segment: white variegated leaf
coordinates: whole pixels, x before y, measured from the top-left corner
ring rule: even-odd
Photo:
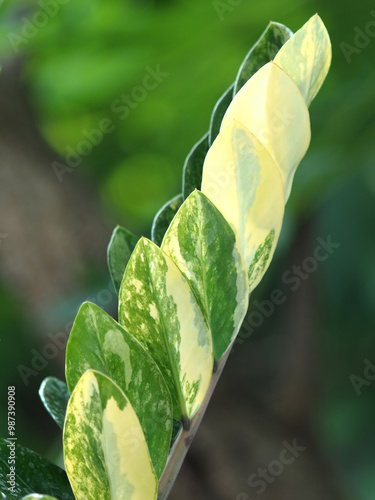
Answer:
[[[231,225],[239,239],[242,252],[248,272],[250,292],[258,284],[267,269],[275,249],[281,228],[284,211],[284,190],[279,170],[271,156],[257,138],[239,122],[231,122],[219,135],[207,155],[203,171],[202,191],[216,206]]]
[[[325,79],[331,63],[332,53],[330,38],[324,24],[319,16],[316,14],[299,30],[290,39],[280,50],[275,58],[275,63],[287,72],[299,87],[308,107],[319,90]]]
[[[284,186],[285,202],[289,198],[292,182],[296,169],[308,148],[311,135],[308,109],[297,85],[285,72],[271,61],[261,68],[245,85],[234,98],[223,119],[221,130],[234,120],[243,124],[267,149],[279,167]]]
[[[149,240],[142,238],[138,243],[127,266],[119,293],[119,321],[133,336],[139,340],[154,358],[163,374],[172,396],[175,405],[174,416],[178,419],[182,416],[186,421],[196,413],[204,398],[212,376],[213,358],[211,335],[200,309],[188,283],[183,275],[171,258]]]
[[[80,378],[69,400],[63,436],[65,466],[76,500],[155,500],[157,493],[157,479],[153,469],[145,438],[139,421],[129,401],[123,392],[110,378],[94,370],[89,370]]]
[[[187,279],[199,304],[212,333],[215,358],[219,360],[225,352],[238,332],[248,307],[248,288],[247,271],[233,230],[220,212],[208,199],[205,195],[196,190],[188,198],[181,207],[172,222],[163,240],[162,250],[172,258]]]

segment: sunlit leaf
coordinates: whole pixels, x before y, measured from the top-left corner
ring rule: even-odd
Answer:
[[[172,258],[187,279],[209,326],[212,333],[215,359],[219,360],[227,349],[238,332],[248,307],[248,288],[247,271],[239,249],[234,232],[219,210],[200,191],[194,191],[184,203],[178,212],[166,234],[161,249]]]
[[[282,24],[275,22],[271,22],[268,26],[254,46],[250,50],[240,68],[235,84],[235,93],[238,93],[245,83],[264,65],[274,59],[280,48],[290,39],[293,34],[291,30]]]
[[[316,14],[299,30],[292,37],[280,50],[275,59],[275,63],[285,70],[298,85],[308,107],[319,90],[325,79],[331,63],[332,53],[330,38],[324,24],[319,16]]]
[[[74,498],[66,473],[59,467],[51,463],[36,453],[18,444],[14,441],[0,439],[0,488],[3,492],[6,491],[6,498],[10,500],[17,500],[33,492],[58,498],[60,500],[74,500]],[[11,471],[10,467],[15,467],[14,472],[15,484],[14,491],[11,491],[7,482],[7,476]],[[14,463],[9,463],[13,458],[12,444],[15,444],[15,452]]]
[[[159,247],[143,237],[136,247],[126,269],[119,296],[119,322],[147,348],[157,363],[163,374],[171,393],[175,406],[174,417],[179,419],[181,414],[186,421],[195,414],[203,400],[210,382],[213,366],[213,358],[211,336],[201,312],[188,283],[174,262]]]
[[[219,133],[223,117],[231,102],[233,98],[234,92],[234,84],[232,84],[219,99],[214,108],[211,118],[210,124],[209,141],[209,145],[211,146]]]
[[[114,231],[108,246],[107,255],[108,266],[114,287],[117,293],[118,293],[126,266],[132,252],[138,240],[138,239],[135,235],[126,229],[120,226],[117,226]]]
[[[309,115],[307,107],[297,86],[287,74],[275,64],[271,62],[262,67],[248,82],[235,97],[225,114],[222,124],[222,129],[231,122],[235,120],[243,124],[267,149],[279,167],[285,190],[285,201],[289,196],[293,178],[296,168],[307,151],[311,137]]]
[[[39,395],[45,407],[53,419],[61,429],[63,428],[67,405],[70,396],[67,385],[65,383],[54,377],[47,377],[42,383],[39,390]]]
[[[202,191],[216,206],[231,225],[238,237],[248,273],[250,292],[257,285],[267,269],[275,249],[281,227],[284,211],[283,185],[279,171],[273,159],[261,143],[240,122],[232,122],[220,133],[207,155],[203,172]]]
[[[206,134],[198,143],[194,145],[186,159],[183,170],[183,187],[182,189],[184,200],[196,189],[200,189],[201,187],[203,164],[209,147],[208,140],[208,134]]]
[[[22,498],[22,500],[57,500],[56,498],[48,495],[31,494]]]
[[[69,400],[63,438],[65,466],[76,500],[155,500],[157,492],[157,479],[152,466],[144,434],[136,414],[124,392],[108,377],[96,371],[89,370],[83,375],[77,384]]]
[[[148,445],[154,468],[159,478],[164,468],[169,450],[172,427],[172,404],[169,392],[162,375],[155,362],[138,341],[99,307],[86,301],[80,308],[71,331],[66,352],[66,379],[71,393],[80,378],[88,369],[94,369],[109,376],[125,393],[132,405],[142,426]]]
[[[183,202],[183,195],[181,194],[169,201],[162,207],[156,215],[153,222],[151,233],[151,239],[156,245],[160,246],[164,237],[165,233],[169,226],[173,218],[177,212],[179,208]]]

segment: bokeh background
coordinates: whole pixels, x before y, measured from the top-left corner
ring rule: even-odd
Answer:
[[[163,203],[181,191],[181,169],[189,149],[207,130],[214,103],[235,78],[239,66],[270,20],[279,21],[295,31],[318,11],[332,38],[333,62],[329,76],[311,108],[312,144],[298,171],[275,258],[262,284],[253,292],[247,325],[228,360],[227,367],[170,498],[185,500],[329,500],[373,500],[375,493],[375,369],[374,302],[375,266],[375,3],[366,1],[326,0],[209,1],[201,0],[4,0],[0,5],[0,312],[0,395],[1,435],[6,437],[5,414],[7,385],[17,385],[17,440],[56,462],[61,461],[61,434],[40,403],[37,392],[42,379],[50,374],[64,378],[64,348],[50,345],[63,345],[80,303],[88,298],[116,316],[116,299],[106,266],[106,248],[114,225],[121,224],[140,235],[149,236],[153,216]],[[264,492],[248,483],[279,457],[287,442],[305,449],[277,475],[269,475]],[[336,244],[325,261],[313,263],[314,250],[329,239]],[[140,89],[149,71],[159,71],[157,86],[146,93]],[[284,300],[267,308],[273,291],[279,290]],[[308,273],[293,266],[309,267]],[[134,97],[124,105],[127,94]]]

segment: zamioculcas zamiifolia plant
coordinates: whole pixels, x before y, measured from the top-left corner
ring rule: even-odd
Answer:
[[[40,389],[41,400],[62,431],[66,473],[34,453],[16,445],[17,477],[13,490],[7,483],[8,467],[4,459],[0,462],[2,496],[11,500],[21,498],[51,500],[151,500],[166,498],[197,428],[248,308],[249,294],[261,280],[272,259],[281,229],[285,204],[289,196],[295,171],[310,143],[309,105],[325,79],[331,60],[331,48],[328,34],[320,18],[316,14],[295,34],[281,24],[271,23],[247,56],[234,83],[219,100],[212,115],[209,132],[193,147],[184,165],[182,192],[160,210],[153,221],[152,240],[137,237],[122,227],[115,228],[108,250],[108,265],[119,300],[118,323],[96,305],[86,302],[80,308],[71,331],[66,353],[66,384],[54,378],[46,378]],[[2,457],[8,456],[8,440],[0,443]]]

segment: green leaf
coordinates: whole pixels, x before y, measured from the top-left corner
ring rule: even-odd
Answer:
[[[195,189],[200,189],[201,187],[203,165],[205,157],[209,148],[208,139],[208,132],[199,142],[195,144],[186,159],[183,169],[183,185],[182,192],[185,200]]]
[[[188,281],[212,333],[215,359],[219,360],[225,352],[237,334],[247,310],[248,304],[248,289],[247,270],[237,243],[235,234],[227,221],[215,206],[200,191],[194,191],[184,203],[178,212],[167,232],[163,241],[162,250],[172,258]]]
[[[219,135],[206,157],[203,173],[202,191],[216,206],[231,225],[238,238],[249,276],[249,291],[253,290],[260,281],[268,266],[274,252],[280,231],[284,212],[284,200],[282,180],[277,166],[268,152],[260,142],[243,126],[238,122],[232,121]]]
[[[61,429],[63,428],[67,405],[70,396],[67,385],[63,382],[54,377],[47,377],[42,383],[39,390],[39,395],[43,404],[53,419]]]
[[[10,500],[9,497],[8,497],[3,493],[1,491],[1,499],[4,500]]]
[[[66,379],[71,393],[80,378],[89,369],[97,370],[111,378],[125,393],[132,405],[138,417],[144,432],[156,474],[160,477],[163,471],[169,451],[172,428],[172,404],[169,392],[162,375],[155,362],[138,341],[99,307],[86,301],[80,308],[71,331],[66,352]]]
[[[154,219],[151,231],[151,239],[156,245],[160,246],[167,230],[173,218],[177,212],[183,202],[183,196],[184,195],[180,194],[169,201],[162,207],[156,215]]]
[[[109,245],[108,244],[107,257],[108,265],[112,281],[117,294],[118,294],[125,269],[131,254],[135,247],[138,239],[135,235],[126,229],[120,226],[117,226],[112,235]]]
[[[275,63],[287,72],[299,87],[308,107],[319,90],[325,79],[331,63],[332,55],[332,50],[329,35],[320,17],[316,14],[299,30],[292,37],[280,50],[275,59]]]
[[[36,453],[20,445],[15,444],[15,451],[14,464],[8,462],[12,457],[12,445],[17,442],[0,439],[0,489],[7,492],[6,495],[10,500],[18,500],[23,496],[36,492],[58,498],[60,500],[75,500],[66,474],[62,469],[51,463]],[[15,467],[15,479],[14,492],[9,489],[11,485],[7,482],[10,478],[6,476],[11,472],[10,467]]]
[[[130,402],[124,393],[110,378],[98,372],[90,370],[83,375],[77,384],[69,400],[63,438],[65,466],[76,500],[155,500],[157,493],[157,479],[152,466],[145,438],[139,421]]]
[[[171,447],[173,443],[174,443],[178,436],[182,428],[182,425],[180,421],[173,419],[173,426],[171,440]]]
[[[238,93],[239,91],[252,76],[265,64],[273,60],[280,49],[291,37],[293,33],[291,30],[282,24],[274,22],[270,22],[270,23],[264,32],[256,43],[250,50],[241,66],[235,82],[235,93]]]
[[[22,498],[22,500],[57,500],[56,498],[48,495],[31,494]]]
[[[211,146],[219,133],[223,117],[231,102],[233,98],[234,92],[234,84],[232,84],[225,92],[220,98],[216,104],[213,112],[211,117],[209,137],[209,145]]]
[[[198,305],[188,283],[174,262],[159,247],[143,237],[135,248],[125,272],[119,295],[119,320],[131,334],[141,342],[154,358],[163,374],[171,393],[174,405],[174,418],[180,419],[181,414],[186,421],[194,415],[203,401],[211,380],[213,365],[212,343],[210,334]]]
[[[284,185],[284,191],[285,201],[289,197],[293,178],[297,167],[308,148],[311,136],[309,115],[307,107],[301,94],[295,82],[280,68],[274,63],[270,62],[261,68],[248,82],[234,98],[223,119],[221,130],[233,120],[240,122],[262,143],[272,156],[279,168]]]

